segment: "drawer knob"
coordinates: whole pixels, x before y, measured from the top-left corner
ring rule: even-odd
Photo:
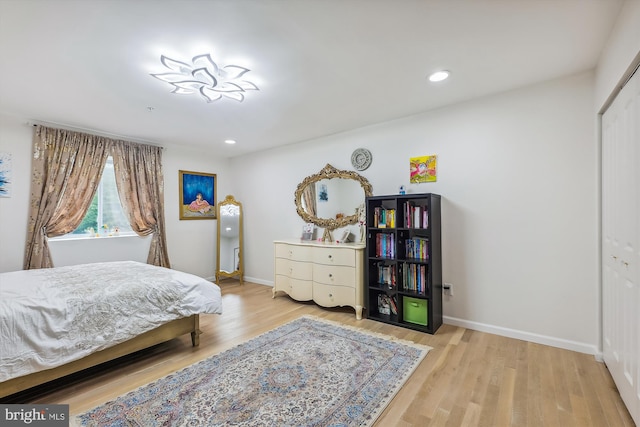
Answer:
[[[334,276],[331,274],[329,274],[329,278],[332,278]]]
[[[332,255],[328,255],[328,258],[331,259],[332,259]]]
[[[334,296],[330,293],[329,296],[331,298]]]

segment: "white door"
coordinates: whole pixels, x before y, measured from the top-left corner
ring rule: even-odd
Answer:
[[[640,71],[636,73],[624,87],[602,117],[602,208],[603,342],[604,360],[630,413],[636,424],[640,425],[640,232]]]

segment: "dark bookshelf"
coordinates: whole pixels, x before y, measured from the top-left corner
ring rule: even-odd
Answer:
[[[365,305],[367,318],[433,334],[442,324],[442,265],[441,242],[441,195],[429,193],[399,195],[371,196],[366,198],[367,223],[366,232]]]

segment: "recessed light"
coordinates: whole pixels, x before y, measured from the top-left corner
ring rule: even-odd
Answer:
[[[236,143],[236,141],[231,139],[228,139],[224,141],[226,144],[230,144],[231,145]]]
[[[448,78],[450,74],[450,72],[445,70],[441,70],[433,73],[429,76],[429,80],[432,82],[439,82],[444,80]]]

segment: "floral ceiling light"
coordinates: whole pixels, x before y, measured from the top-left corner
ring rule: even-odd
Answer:
[[[162,55],[161,62],[171,72],[152,74],[150,75],[175,87],[170,93],[183,94],[198,94],[209,103],[222,98],[222,96],[242,102],[244,98],[244,92],[250,90],[259,90],[257,86],[249,81],[240,78],[251,70],[235,65],[218,66],[208,54],[194,56],[191,64],[175,60]]]

